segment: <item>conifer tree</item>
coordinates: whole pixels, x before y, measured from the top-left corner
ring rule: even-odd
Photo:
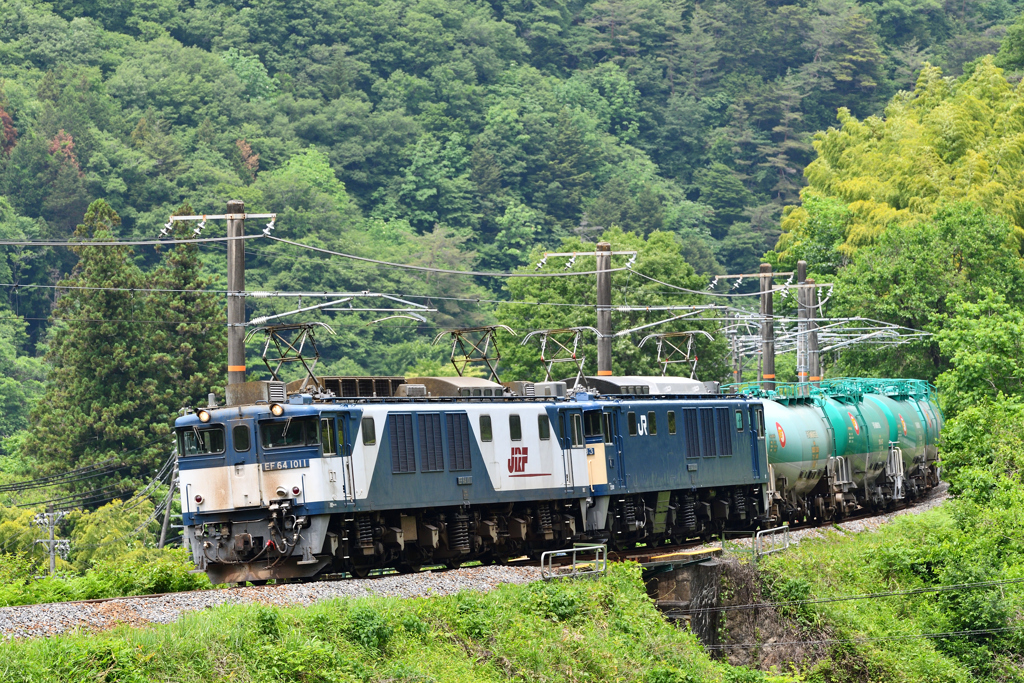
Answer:
[[[210,287],[212,279],[204,276],[196,245],[182,244],[165,251],[163,262],[152,274],[150,280],[152,288],[158,290],[151,293],[146,302],[147,319],[162,321],[151,326],[148,340],[153,376],[157,381],[162,409],[171,420],[179,408],[185,405],[205,405],[208,392],[214,392],[223,397],[226,356],[225,306],[222,296],[201,291]],[[185,239],[191,234],[183,223],[177,223],[176,239]],[[173,215],[190,215],[195,213],[190,204],[184,204]]]
[[[146,337],[150,324],[144,320],[144,301],[137,290],[144,285],[142,272],[133,264],[131,248],[119,246],[79,246],[72,249],[79,259],[70,277],[59,283],[64,289],[54,307],[47,359],[51,367],[46,393],[36,409],[31,430],[22,445],[22,454],[39,463],[41,474],[120,457],[128,450],[136,473],[146,468],[143,464],[167,448],[149,445],[157,434],[168,434],[167,425],[155,424],[156,382],[149,374],[150,360],[146,353]],[[94,200],[74,234],[76,240],[111,241],[121,218],[104,200]]]

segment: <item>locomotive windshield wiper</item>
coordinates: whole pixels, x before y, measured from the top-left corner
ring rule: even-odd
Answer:
[[[286,444],[286,436],[293,418],[290,415],[286,420],[284,428],[281,437],[282,444]]]

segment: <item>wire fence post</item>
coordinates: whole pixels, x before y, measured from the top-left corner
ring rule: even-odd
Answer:
[[[160,538],[158,545],[158,549],[162,549],[165,545],[166,540],[169,530],[172,506],[174,492],[178,482],[178,470],[176,463],[170,480],[169,489],[166,500],[164,502],[165,509]]]

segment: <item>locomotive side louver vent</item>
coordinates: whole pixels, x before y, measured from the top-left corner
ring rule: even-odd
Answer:
[[[451,471],[471,470],[470,432],[467,415],[463,413],[446,415],[449,456],[449,467]]]
[[[718,408],[716,411],[716,418],[718,437],[719,454],[725,456],[729,456],[733,455],[732,435],[732,431],[729,419],[729,408]]]
[[[284,382],[272,381],[267,382],[268,400],[271,402],[284,402],[286,399],[286,386]]]
[[[412,419],[412,415],[399,413],[388,415],[388,425],[392,462],[392,473],[416,472],[414,450],[414,443]]]
[[[440,414],[418,414],[420,444],[422,452],[421,472],[443,471],[444,463],[442,449],[441,423]]]

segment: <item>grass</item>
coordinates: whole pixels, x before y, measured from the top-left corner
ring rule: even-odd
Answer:
[[[78,681],[294,681],[310,682],[391,681],[458,683],[464,681],[635,681],[647,683],[784,680],[711,661],[693,635],[664,621],[646,595],[636,565],[615,565],[600,579],[502,586],[488,594],[464,592],[454,596],[415,599],[381,598],[334,600],[309,607],[227,606],[190,614],[173,624],[140,628],[123,627],[101,634],[77,633],[58,637],[10,642],[0,645],[0,680],[11,682]]]
[[[871,681],[1024,681],[1024,671],[1021,667],[1022,631],[933,639],[912,637],[920,634],[1019,626],[1024,597],[1018,584],[1003,587],[875,598],[787,608],[789,615],[802,623],[807,633],[833,640],[878,639],[865,642],[829,644],[829,656],[804,673],[808,681],[866,680]],[[994,564],[984,536],[967,531],[955,519],[949,505],[920,514],[901,517],[871,533],[846,534],[838,531],[827,532],[824,538],[804,540],[795,548],[767,559],[761,566],[768,599],[784,601],[890,592],[1024,576],[1018,557],[1005,554]]]

